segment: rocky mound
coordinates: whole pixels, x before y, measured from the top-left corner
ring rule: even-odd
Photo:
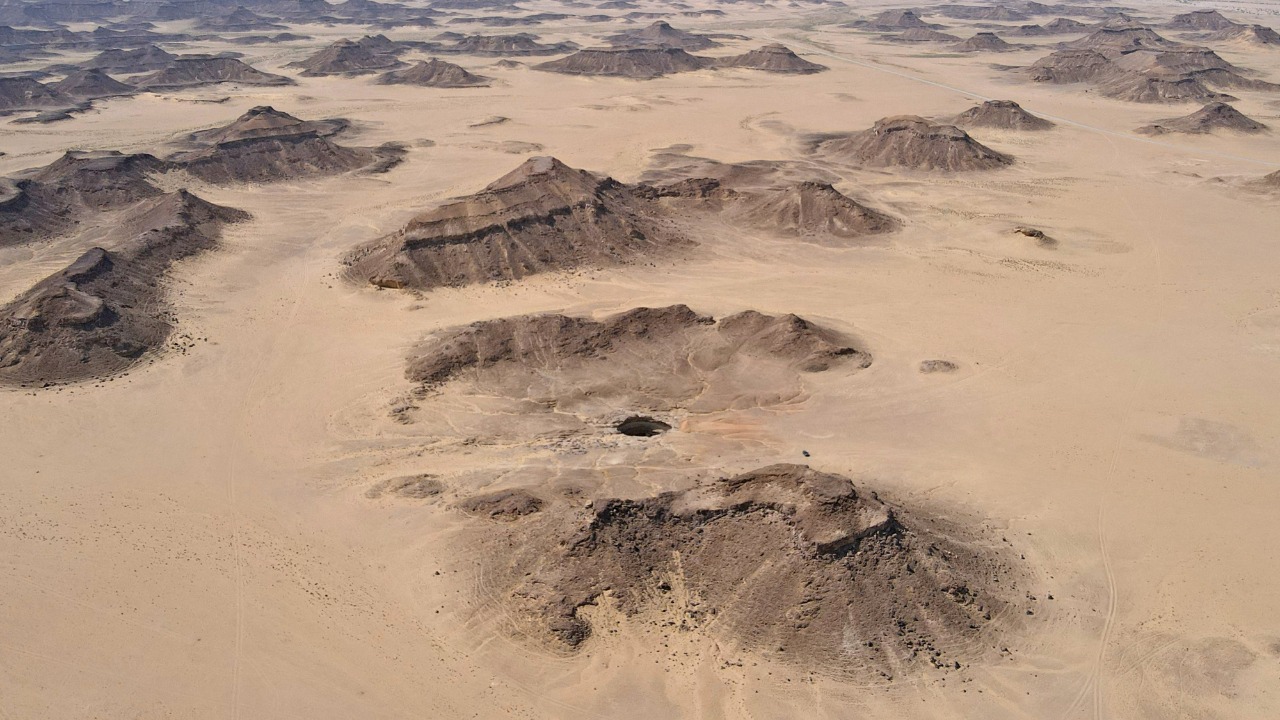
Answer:
[[[1051,34],[1071,34],[1084,31],[1088,29],[1090,25],[1068,18],[1055,18],[1055,19],[1041,26]]]
[[[229,83],[258,86],[283,86],[295,84],[293,80],[283,76],[262,72],[234,58],[218,57],[186,57],[177,57],[164,69],[137,79],[134,83],[138,88],[149,90],[179,89],[212,84]]]
[[[509,522],[539,512],[544,505],[544,501],[526,490],[518,489],[510,489],[493,492],[468,498],[459,503],[457,507],[467,513],[495,520]]]
[[[1210,87],[1247,89],[1268,91],[1280,89],[1277,85],[1244,77],[1238,73],[1239,69],[1224,60],[1211,50],[1189,46],[1179,46],[1173,49],[1137,49],[1124,51],[1079,49],[1061,50],[1035,62],[1028,70],[1033,81],[1059,83],[1089,82],[1096,85],[1100,93],[1109,97],[1136,102],[1172,102],[1192,100],[1227,100],[1233,98],[1213,91]]]
[[[613,265],[641,255],[652,254],[689,244],[662,219],[649,194],[639,188],[568,167],[552,157],[533,158],[478,193],[444,205],[415,218],[400,231],[360,249],[347,259],[352,277],[384,287],[428,289],[519,278],[542,272]]]
[[[161,190],[150,181],[151,176],[169,169],[169,164],[151,155],[143,154],[127,155],[116,152],[68,152],[63,157],[17,181],[12,190],[0,203],[0,246],[48,239],[66,231],[87,214],[124,208],[141,200],[161,195]]]
[[[1210,31],[1218,31],[1236,27],[1237,23],[1231,21],[1214,9],[1198,10],[1174,16],[1168,24],[1168,27],[1183,30]]]
[[[1098,87],[1100,93],[1108,97],[1131,102],[1154,103],[1200,101],[1230,101],[1236,98],[1212,90],[1195,78],[1164,78],[1125,73],[1102,82]]]
[[[992,100],[957,115],[953,122],[956,126],[964,128],[975,127],[1024,131],[1037,131],[1051,129],[1055,125],[1051,122],[1033,115],[1025,110],[1017,102],[1004,100]]]
[[[369,44],[348,40],[341,40],[326,47],[306,59],[290,63],[288,67],[302,68],[302,75],[308,77],[317,77],[333,75],[354,75],[367,74],[403,66],[402,62],[392,53],[380,50]]]
[[[812,151],[827,157],[871,167],[902,167],[920,170],[965,171],[997,169],[1013,164],[1013,158],[982,145],[958,127],[934,123],[917,116],[895,116],[879,120],[868,130],[847,134],[819,137],[811,145]]]
[[[707,59],[691,55],[681,48],[590,48],[581,50],[567,57],[533,66],[537,70],[575,75],[627,77],[641,79],[650,79],[669,74],[702,69],[710,64]]]
[[[939,29],[943,26],[926,23],[913,10],[886,10],[867,20],[854,21],[845,26],[878,30],[897,30],[913,28],[934,29]]]
[[[910,28],[897,35],[887,38],[896,41],[917,43],[930,42],[944,43],[960,42],[961,38],[957,36],[925,28]]]
[[[0,77],[0,111],[9,111],[57,107],[67,107],[75,105],[75,101],[51,86],[47,86],[33,79],[24,77]]]
[[[379,76],[378,84],[405,84],[425,87],[446,88],[488,87],[491,78],[473,74],[458,65],[433,58],[425,62],[421,61],[406,69],[392,71]]]
[[[956,45],[952,48],[959,52],[1005,52],[1020,49],[1020,46],[1010,44],[992,32],[980,32]]]
[[[0,382],[23,385],[41,385],[106,377],[128,369],[146,353],[160,347],[173,329],[163,304],[163,288],[158,282],[173,262],[214,247],[224,225],[247,218],[242,212],[204,202],[184,190],[143,202],[124,218],[115,232],[123,240],[111,250],[95,247],[63,270],[43,280],[0,309]]]
[[[493,36],[475,35],[459,38],[454,45],[435,51],[484,57],[521,56],[539,56],[560,54],[574,51],[578,47],[570,43],[542,44],[538,42],[536,36],[525,33]]]
[[[1204,39],[1220,42],[1236,42],[1244,44],[1273,47],[1280,46],[1280,34],[1268,26],[1256,25],[1239,25],[1210,34]]]
[[[269,30],[287,30],[288,26],[277,23],[275,19],[262,16],[243,6],[238,6],[225,14],[202,18],[194,24],[195,29],[217,32],[245,32]]]
[[[1001,5],[989,6],[955,5],[942,5],[935,9],[938,13],[951,18],[967,20],[978,20],[1007,22],[1027,20],[1029,16],[1024,13]]]
[[[602,629],[587,608],[608,603],[634,622],[719,636],[740,649],[832,677],[884,680],[904,672],[953,670],[983,657],[993,632],[1013,630],[1033,603],[1016,560],[970,529],[883,501],[875,491],[857,487],[847,478],[797,465],[773,465],[687,489],[632,499],[600,497],[586,510],[556,506],[514,522],[506,532],[491,524],[477,531],[493,569],[487,574],[505,584],[505,600],[527,623],[527,634],[564,649],[577,649]]]
[[[50,85],[52,89],[66,96],[80,100],[105,98],[131,95],[137,92],[135,88],[112,78],[103,71],[94,69],[88,69],[73,72],[61,80]]]
[[[195,144],[208,145],[264,137],[276,137],[303,134],[313,134],[323,137],[327,137],[338,134],[349,126],[349,122],[342,119],[332,119],[305,121],[269,106],[257,106],[249,110],[232,122],[226,125],[196,132],[187,136],[187,140]]]
[[[839,182],[839,176],[820,165],[802,161],[759,160],[734,163],[727,163],[708,158],[688,155],[677,147],[658,152],[651,156],[648,169],[641,178],[645,183],[662,184],[698,178],[713,179],[723,187],[738,190],[768,189],[773,190],[785,189],[800,182],[813,181],[828,183]]]
[[[147,45],[133,50],[112,49],[106,50],[82,64],[82,67],[121,74],[132,74],[162,70],[179,57],[169,53],[154,45]]]
[[[1215,102],[1206,105],[1199,110],[1186,116],[1158,121],[1156,123],[1139,128],[1135,131],[1143,134],[1156,135],[1175,132],[1180,133],[1203,134],[1221,130],[1248,133],[1256,133],[1265,131],[1267,126],[1248,117],[1231,106],[1222,102]]]
[[[406,378],[431,390],[456,382],[468,390],[521,402],[533,399],[559,413],[608,414],[613,408],[662,414],[679,408],[689,412],[712,412],[723,409],[767,406],[787,401],[800,394],[800,375],[844,367],[855,370],[870,366],[871,358],[837,334],[793,315],[774,316],[748,311],[717,319],[699,314],[682,304],[663,308],[638,308],[599,320],[554,314],[521,316],[480,322],[440,333],[413,352],[406,368]],[[539,412],[526,404],[521,412]]]
[[[358,170],[385,171],[399,162],[405,152],[397,146],[389,145],[375,148],[341,146],[327,139],[348,126],[345,120],[304,121],[264,105],[252,109],[226,126],[198,132],[188,136],[188,141],[199,149],[171,155],[169,162],[208,182],[216,183],[239,182],[266,182],[332,175]]]
[[[1186,47],[1181,43],[1166,39],[1150,28],[1128,24],[1114,27],[1102,27],[1083,38],[1063,44],[1062,47],[1069,49],[1090,49],[1110,53],[1120,53],[1134,50],[1147,49],[1159,50]]]
[[[611,45],[617,47],[658,47],[677,48],[689,51],[697,51],[717,47],[721,44],[707,36],[677,29],[664,21],[657,21],[647,27],[610,36],[604,39]]]
[[[169,159],[194,176],[211,183],[250,182],[270,182],[332,175],[361,170],[380,172],[390,169],[402,159],[403,150],[395,146],[373,148],[341,146],[312,132],[258,137],[220,142],[207,149],[180,153]]]
[[[1271,192],[1280,193],[1280,171],[1276,171],[1251,182],[1251,184],[1254,189],[1264,192]]]
[[[899,223],[889,216],[865,206],[844,195],[828,184],[813,182],[803,182],[787,188],[749,197],[737,203],[736,222],[792,236],[809,237],[857,238],[887,233],[898,229]]]
[[[1045,82],[1057,84],[1066,84],[1092,81],[1113,73],[1115,69],[1110,59],[1098,51],[1090,49],[1068,49],[1055,52],[1034,62],[1027,70],[1033,82]]]
[[[828,70],[825,66],[802,59],[786,46],[779,44],[770,44],[740,55],[716,59],[715,67],[751,69],[777,73],[810,74]]]

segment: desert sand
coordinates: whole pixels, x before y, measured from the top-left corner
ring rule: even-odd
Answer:
[[[0,331],[0,718],[1138,718],[1280,717],[1280,527],[1280,293],[1280,49],[1280,10],[1272,2],[1080,4],[593,2],[447,0],[329,5],[260,0],[220,8],[160,2],[98,18],[89,4],[0,4]],[[484,83],[394,82],[433,69]]]

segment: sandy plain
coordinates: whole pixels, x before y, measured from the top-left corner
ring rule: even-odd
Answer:
[[[1280,200],[1241,189],[1239,183],[1280,169],[1280,135],[1144,138],[1131,130],[1198,105],[1148,106],[1014,80],[990,63],[1028,64],[1048,51],[950,56],[843,30],[790,9],[728,6],[726,19],[672,21],[684,28],[742,33],[734,52],[776,40],[831,70],[802,78],[737,71],[701,71],[641,82],[494,68],[494,58],[450,58],[497,81],[489,89],[441,90],[375,85],[367,78],[301,78],[294,88],[222,88],[100,102],[100,110],[56,126],[0,126],[0,170],[9,173],[47,163],[69,147],[150,152],[180,134],[225,123],[254,105],[269,104],[304,118],[350,117],[357,143],[407,142],[407,161],[386,174],[254,186],[190,188],[208,200],[252,212],[254,221],[228,228],[221,249],[180,265],[169,281],[182,336],[192,340],[112,380],[0,394],[0,577],[0,715],[7,718],[702,717],[1266,718],[1280,715],[1280,642],[1276,465],[1280,462],[1280,301],[1276,244]],[[1052,597],[1017,636],[991,638],[1011,651],[955,674],[850,684],[738,649],[703,632],[658,634],[600,607],[601,632],[577,654],[553,654],[504,634],[505,610],[477,563],[450,541],[469,520],[445,509],[364,496],[380,478],[430,471],[475,491],[575,471],[602,474],[633,495],[664,486],[672,454],[702,473],[737,472],[775,462],[806,462],[911,502],[977,518],[1011,542]],[[975,138],[1018,159],[1007,171],[950,175],[839,168],[841,190],[905,221],[904,229],[869,247],[833,248],[727,230],[682,259],[411,295],[342,280],[339,257],[444,199],[474,191],[525,159],[500,143],[535,143],[568,164],[636,181],[658,149],[687,144],[689,154],[724,161],[797,158],[796,134],[861,129],[887,114],[951,117],[981,98],[1013,99],[1059,126],[1039,135],[974,130]],[[552,440],[470,442],[394,422],[387,403],[408,391],[403,358],[429,332],[478,320],[543,311],[602,316],[635,306],[679,303],[719,316],[745,309],[798,314],[854,336],[876,361],[858,374],[809,377],[803,392],[781,406],[688,417],[679,432],[652,439],[601,440],[575,455]],[[0,250],[0,296],[7,300],[86,248],[57,243]],[[272,73],[350,30],[298,25],[312,43],[238,48],[254,66]],[[1222,47],[1222,57],[1280,81],[1280,52]],[[1240,91],[1239,110],[1275,127],[1280,109],[1274,96]],[[542,26],[538,35],[584,43],[617,25]],[[1221,8],[1275,26],[1280,14],[1260,3]],[[1017,225],[1037,226],[1060,241],[1051,250],[1010,232]],[[959,364],[954,374],[920,375],[918,363],[935,357]],[[1140,4],[1139,11],[1163,18],[1189,6]],[[394,40],[435,34],[429,29],[387,32]],[[494,114],[510,121],[471,128]]]

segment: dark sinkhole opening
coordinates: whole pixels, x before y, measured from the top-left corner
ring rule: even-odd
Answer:
[[[672,429],[672,426],[664,422],[645,416],[631,416],[620,422],[616,427],[618,432],[625,435],[639,437],[650,437],[658,435]]]

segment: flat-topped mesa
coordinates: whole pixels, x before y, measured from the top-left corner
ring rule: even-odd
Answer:
[[[1014,158],[981,144],[957,127],[932,122],[917,116],[894,116],[879,120],[868,130],[848,134],[822,136],[811,143],[811,151],[835,159],[871,167],[902,167],[920,170],[953,172],[997,169],[1011,165]]]
[[[393,49],[386,49],[381,43],[346,40],[340,40],[320,50],[306,59],[291,63],[287,66],[302,69],[301,75],[308,77],[319,77],[333,75],[353,75],[368,74],[400,67],[404,65],[398,58]]]
[[[278,137],[311,133],[324,137],[335,135],[349,127],[349,122],[343,119],[303,120],[269,106],[255,106],[229,124],[192,133],[186,137],[189,142],[205,145],[263,137]]]
[[[399,232],[358,249],[347,260],[352,277],[384,287],[425,289],[522,278],[531,274],[577,268],[615,265],[640,255],[651,255],[691,244],[664,219],[664,211],[636,188],[569,167],[551,157],[533,158],[475,194],[450,202],[413,219]]]
[[[714,67],[739,68],[786,74],[810,74],[825,71],[827,67],[801,58],[785,45],[777,44],[770,44],[740,55],[714,59]]]
[[[586,514],[549,502],[540,507],[540,515],[560,516],[561,523],[513,519],[508,527],[486,524],[481,549],[492,549],[493,581],[516,613],[526,616],[548,645],[577,650],[619,617],[696,630],[808,672],[844,678],[881,679],[917,668],[951,669],[982,659],[994,633],[1013,629],[1032,614],[1030,592],[1008,579],[1023,576],[1015,555],[989,547],[982,532],[884,501],[874,490],[855,485],[848,477],[783,463],[719,478],[685,489],[636,498],[595,498]],[[587,612],[607,594],[619,613],[611,617]],[[676,584],[697,603],[671,602]]]
[[[1054,128],[1054,123],[1031,114],[1014,101],[1006,100],[989,100],[958,115],[952,121],[954,125],[964,128],[986,128],[1023,131],[1040,131]]]
[[[234,58],[220,57],[177,57],[163,69],[137,79],[133,83],[140,89],[151,90],[178,89],[212,84],[229,83],[258,86],[284,86],[296,84],[291,78],[260,71]]]
[[[674,73],[698,70],[709,66],[713,61],[689,53],[679,48],[641,47],[625,47],[621,48],[586,48],[566,57],[532,66],[537,70],[575,75],[624,77],[640,79],[651,79]]]
[[[721,44],[709,37],[674,28],[665,21],[660,20],[642,29],[620,33],[605,38],[606,42],[615,47],[659,47],[678,48],[688,51],[697,51],[717,47]]]
[[[132,86],[116,80],[99,69],[87,69],[72,72],[61,80],[51,84],[50,88],[68,97],[80,100],[86,100],[133,95],[137,93],[137,89]]]
[[[973,36],[955,45],[953,49],[959,52],[1005,52],[1017,50],[1025,47],[1008,43],[993,32],[978,32]]]
[[[151,176],[171,168],[170,164],[149,154],[128,155],[117,152],[76,152],[72,151],[50,164],[30,172],[15,183],[9,197],[0,202],[0,247],[50,239],[64,233],[89,214],[124,208],[141,200],[158,196],[163,192],[151,182]]]
[[[74,106],[77,102],[54,87],[45,85],[34,79],[22,77],[11,77],[9,78],[0,78],[0,111],[32,109],[63,108]]]
[[[1153,124],[1138,128],[1135,132],[1151,135],[1170,133],[1204,134],[1222,130],[1245,133],[1257,133],[1267,131],[1267,126],[1248,117],[1230,105],[1222,102],[1215,102],[1206,105],[1199,110],[1186,116],[1158,121]]]
[[[214,247],[224,225],[246,219],[243,212],[205,202],[183,190],[148,199],[131,208],[113,228],[111,250],[94,247],[61,271],[49,276],[0,309],[0,384],[36,386],[109,377],[132,367],[146,354],[161,347],[173,328],[165,312],[156,309],[163,304],[162,278],[174,262]]]
[[[427,61],[420,61],[408,68],[388,72],[380,76],[377,81],[380,84],[395,84],[414,85],[422,87],[451,88],[489,87],[491,78],[473,74],[461,66],[434,58]]]
[[[1204,31],[1218,31],[1236,27],[1240,25],[1230,20],[1214,9],[1198,10],[1174,16],[1167,26],[1174,29]]]

